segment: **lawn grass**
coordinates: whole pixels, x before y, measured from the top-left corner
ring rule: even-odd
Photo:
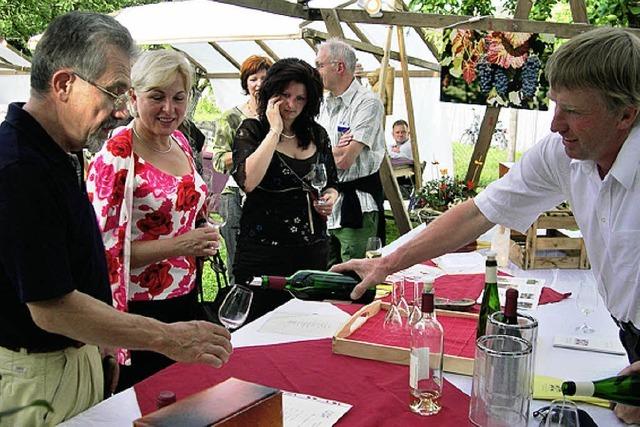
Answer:
[[[498,164],[507,160],[507,150],[503,150],[491,147],[488,152],[477,187],[483,188],[490,183],[498,179]],[[474,147],[473,145],[462,144],[458,142],[454,142],[452,147],[453,151],[455,176],[458,179],[464,179],[466,175],[469,163]],[[516,161],[522,156],[522,152],[516,152]]]

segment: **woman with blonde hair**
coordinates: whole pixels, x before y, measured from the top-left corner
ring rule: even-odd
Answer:
[[[181,53],[168,50],[145,51],[131,69],[132,88],[130,94],[130,106],[134,119],[131,124],[106,142],[91,164],[87,181],[88,195],[93,204],[104,241],[114,304],[118,309],[151,317],[168,323],[199,318],[200,311],[195,286],[196,257],[207,257],[216,254],[219,236],[216,229],[209,227],[196,228],[196,220],[204,216],[207,186],[196,170],[188,140],[177,129],[184,119],[189,104],[192,81],[192,67]],[[120,364],[131,364],[122,368],[119,389],[126,388],[172,363],[169,358],[152,352],[121,350],[118,355]]]

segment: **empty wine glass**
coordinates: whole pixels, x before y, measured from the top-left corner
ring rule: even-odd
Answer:
[[[421,304],[422,298],[422,294],[424,287],[424,281],[419,277],[409,277],[405,279],[405,291],[409,288],[410,292],[412,292],[413,297],[410,303],[410,312],[408,320],[408,325],[410,326],[414,324],[421,318],[422,314],[422,309]]]
[[[318,204],[324,204],[325,202],[321,197],[321,192],[323,188],[327,185],[327,174],[325,165],[322,163],[315,163],[313,167],[313,174],[311,180],[311,185],[317,190],[318,194]]]
[[[553,401],[549,407],[549,409],[545,419],[545,427],[579,427],[578,409],[575,403],[569,400],[561,399]]]
[[[598,296],[595,284],[587,280],[582,280],[579,285],[579,289],[576,301],[578,309],[584,314],[585,318],[584,322],[575,330],[584,334],[589,334],[595,331],[592,327],[588,325],[587,320],[588,316],[597,308]]]
[[[226,223],[226,204],[221,202],[221,193],[210,193],[207,197],[207,222],[211,225],[215,227],[219,228],[223,227]]]
[[[365,253],[366,258],[377,258],[382,256],[382,251],[381,253],[382,245],[381,238],[373,236],[375,237],[369,237],[367,241]]]
[[[399,288],[402,284],[403,276],[391,276],[391,285],[392,290],[391,295],[391,304],[385,317],[383,324],[383,328],[391,330],[396,331],[402,328],[403,324],[403,320],[400,312],[398,308],[399,296]]]
[[[252,291],[245,288],[239,285],[234,285],[231,290],[224,299],[218,311],[218,316],[220,321],[227,329],[232,330],[241,326],[246,320],[249,313],[253,295]]]
[[[397,275],[397,301],[396,305],[401,316],[408,317],[410,313],[409,306],[405,297],[405,278],[401,275]]]

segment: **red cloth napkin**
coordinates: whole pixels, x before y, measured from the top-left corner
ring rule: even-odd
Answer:
[[[457,300],[465,298],[476,300],[480,295],[484,287],[484,274],[461,274],[459,275],[444,275],[437,278],[434,282],[434,292],[437,297],[442,298],[447,298],[453,300]],[[539,304],[545,304],[558,302],[569,297],[572,293],[560,293],[548,287],[544,286],[539,300]],[[405,298],[412,299],[412,287],[405,287]],[[468,311],[475,312],[479,312],[479,305],[477,304]],[[391,296],[385,296],[382,301],[390,302]],[[427,261],[423,264],[433,266],[433,261]]]
[[[443,407],[439,414],[429,417],[418,416],[409,410],[409,368],[405,366],[332,354],[330,338],[312,341],[265,346],[240,348],[234,351],[228,364],[219,369],[201,365],[176,363],[134,386],[142,415],[155,411],[155,398],[160,391],[171,390],[180,399],[216,384],[232,376],[240,379],[286,390],[349,403],[354,406],[338,421],[338,426],[465,426],[470,425],[468,419],[469,397],[445,380],[441,403]]]

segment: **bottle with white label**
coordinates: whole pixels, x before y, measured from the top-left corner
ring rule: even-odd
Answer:
[[[441,410],[440,399],[443,388],[443,365],[444,335],[442,326],[436,319],[434,311],[434,293],[422,293],[422,317],[412,327],[410,345],[410,409],[417,414],[425,416],[437,414]]]

